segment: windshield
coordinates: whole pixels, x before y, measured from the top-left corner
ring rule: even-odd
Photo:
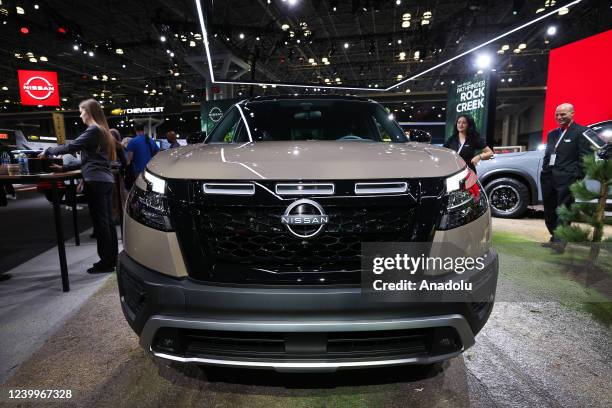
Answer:
[[[257,101],[240,104],[231,109],[213,130],[209,139],[209,143],[242,143],[250,141],[260,142],[271,141],[347,141],[404,142],[408,141],[401,128],[380,105],[372,102],[341,100],[302,100]],[[247,119],[248,126],[244,126],[243,119]]]

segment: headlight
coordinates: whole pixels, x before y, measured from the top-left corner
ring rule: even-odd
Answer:
[[[468,168],[446,179],[446,188],[447,194],[445,198],[444,207],[438,230],[449,230],[471,222],[485,213],[488,207],[488,202],[487,197],[475,173]]]
[[[138,222],[151,228],[163,231],[173,231],[172,227],[167,199],[164,194],[166,184],[164,180],[146,171],[142,175],[147,184],[147,191],[143,190],[135,186],[130,193],[127,202],[127,213]]]

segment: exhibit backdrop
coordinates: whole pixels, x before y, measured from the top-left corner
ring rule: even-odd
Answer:
[[[558,127],[554,114],[556,108],[559,104],[567,102],[573,104],[575,109],[574,119],[578,124],[587,125],[612,119],[612,103],[609,98],[612,93],[612,77],[610,73],[610,67],[612,63],[612,29],[600,34],[551,50],[549,57],[548,75],[544,115],[543,142],[546,142],[548,132]]]
[[[495,105],[497,76],[491,71],[485,73],[476,75],[472,78],[464,80],[457,81],[449,87],[448,92],[446,114],[445,141],[451,136],[457,119],[462,114],[468,114],[473,117],[478,131],[489,146],[493,146],[493,140],[495,117]]]

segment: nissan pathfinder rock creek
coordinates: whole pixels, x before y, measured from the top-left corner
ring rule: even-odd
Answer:
[[[124,223],[124,247],[117,270],[122,310],[144,349],[160,358],[189,363],[269,368],[281,371],[326,371],[347,368],[433,363],[455,357],[471,346],[492,311],[498,272],[497,254],[491,247],[490,206],[479,182],[458,155],[451,150],[408,141],[401,128],[381,105],[371,100],[341,96],[302,97],[256,97],[239,102],[227,110],[203,143],[160,152],[148,165],[129,194]],[[481,260],[481,268],[460,274],[451,269],[444,274],[421,272],[430,283],[462,281],[460,287],[470,286],[472,292],[459,301],[411,301],[411,293],[402,292],[403,301],[372,297],[364,286],[364,248],[371,243],[381,245],[423,243],[431,248],[438,244],[450,244]]]

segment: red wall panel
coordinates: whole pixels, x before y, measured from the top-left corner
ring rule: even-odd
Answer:
[[[544,116],[543,139],[545,143],[548,132],[558,126],[555,120],[554,113],[557,106],[563,102],[573,103],[575,110],[574,120],[579,124],[587,125],[612,118],[612,29],[600,34],[551,50],[549,57],[548,74]]]

